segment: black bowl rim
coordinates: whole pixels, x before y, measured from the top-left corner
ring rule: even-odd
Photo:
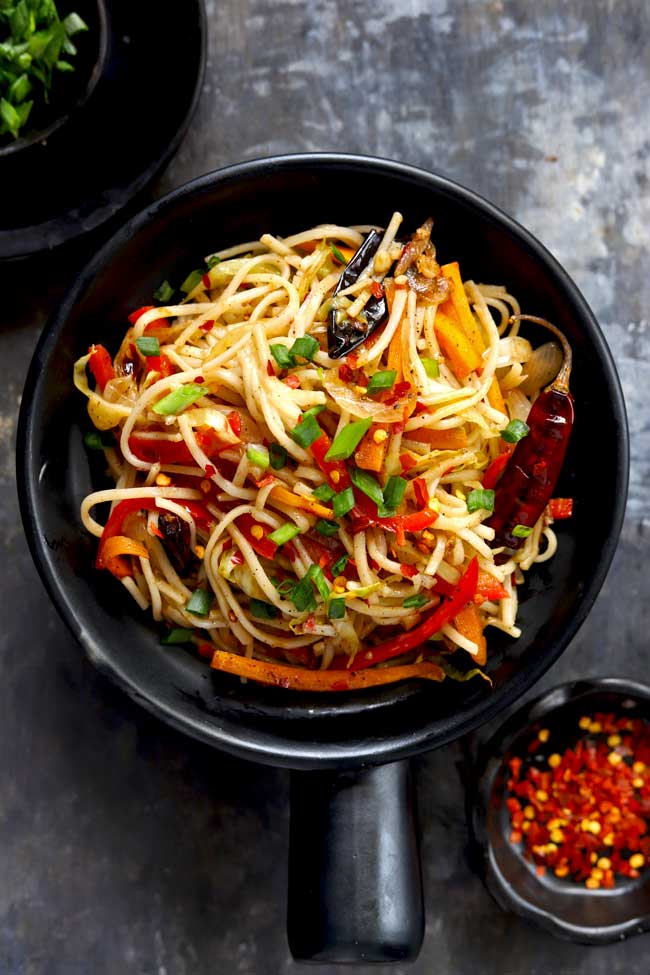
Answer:
[[[586,700],[596,694],[610,693],[650,703],[650,685],[622,677],[594,677],[563,683],[525,703],[506,719],[485,744],[479,748],[475,768],[474,784],[467,797],[467,818],[472,844],[480,850],[483,879],[490,893],[502,908],[537,924],[558,938],[582,944],[599,945],[614,943],[650,930],[650,915],[641,915],[619,923],[595,927],[568,924],[554,913],[538,908],[503,881],[494,861],[492,844],[486,830],[485,811],[495,777],[502,765],[503,758],[515,740],[528,729],[556,710],[570,703]],[[585,897],[600,895],[586,890],[581,893]]]
[[[602,585],[615,552],[624,517],[629,473],[629,438],[623,395],[613,359],[596,319],[576,285],[550,252],[528,231],[492,203],[449,178],[397,161],[355,154],[328,152],[287,154],[246,161],[207,173],[172,190],[127,221],[84,267],[41,334],[27,376],[17,430],[17,476],[21,514],[32,556],[47,590],[61,616],[95,665],[138,702],[169,724],[197,738],[245,758],[275,764],[302,767],[383,762],[413,755],[456,739],[502,712],[531,687],[561,654],[586,618]],[[540,655],[533,667],[519,669],[501,688],[464,710],[443,728],[433,732],[431,725],[383,741],[321,743],[275,739],[272,743],[248,740],[245,728],[210,725],[176,706],[170,706],[146,685],[134,682],[100,645],[88,640],[57,575],[39,525],[38,474],[37,460],[30,449],[30,430],[36,419],[34,405],[45,365],[55,349],[60,332],[73,305],[102,267],[128,238],[182,198],[200,192],[215,182],[233,183],[242,177],[262,178],[271,171],[325,167],[370,169],[424,184],[478,210],[494,222],[501,225],[535,254],[568,293],[604,367],[612,397],[612,409],[621,432],[618,438],[616,464],[618,488],[610,513],[611,527],[600,560],[582,594],[579,610],[553,647]]]

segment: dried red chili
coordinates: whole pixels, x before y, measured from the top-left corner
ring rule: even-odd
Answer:
[[[617,877],[636,878],[650,859],[650,836],[647,829],[650,816],[650,725],[641,719],[620,717],[609,712],[580,717],[576,741],[561,753],[554,751],[549,729],[541,729],[528,745],[526,758],[515,756],[509,762],[508,796],[506,802],[511,821],[510,842],[523,845],[524,856],[536,863],[538,872],[550,869],[558,877],[585,884],[588,889],[613,888]]]

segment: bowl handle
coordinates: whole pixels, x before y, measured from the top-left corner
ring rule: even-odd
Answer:
[[[412,775],[409,761],[404,760],[381,766],[342,771],[292,772],[288,909],[288,936],[290,949],[296,960],[347,963],[406,961],[416,958],[422,942],[424,926],[421,870]]]

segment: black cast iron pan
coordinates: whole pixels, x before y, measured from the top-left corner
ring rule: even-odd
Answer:
[[[423,928],[420,878],[407,757],[452,740],[504,710],[535,682],[567,645],[592,606],[613,556],[624,512],[628,472],[628,440],[623,399],[611,356],[593,315],[567,274],[533,237],[492,205],[447,179],[397,163],[363,157],[323,154],[282,157],[242,164],[207,175],[167,195],[126,224],[87,266],[43,333],[27,379],[18,434],[18,478],[23,517],[33,556],[57,608],[94,663],[139,702],[179,729],[239,756],[301,770],[293,777],[289,914],[289,940],[295,957],[335,961],[406,959],[418,953]],[[561,525],[557,557],[530,572],[518,619],[524,634],[516,641],[491,633],[489,670],[494,690],[481,681],[435,686],[416,683],[327,697],[264,688],[213,672],[188,654],[159,646],[159,633],[111,579],[92,570],[95,543],[79,524],[79,504],[95,477],[81,438],[88,425],[83,401],[71,383],[73,361],[95,340],[116,349],[130,311],[147,302],[162,279],[180,280],[212,250],[271,231],[283,235],[318,222],[385,224],[395,208],[404,213],[406,227],[415,228],[429,214],[435,218],[434,236],[442,260],[460,259],[464,277],[508,285],[526,311],[550,318],[565,331],[574,349],[573,387],[578,417],[558,494],[575,498],[575,516]]]

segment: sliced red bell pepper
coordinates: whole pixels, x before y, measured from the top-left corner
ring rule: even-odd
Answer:
[[[549,510],[551,515],[554,520],[563,520],[571,517],[573,513],[573,498],[553,498],[549,503]]]
[[[369,667],[415,649],[424,643],[447,623],[452,620],[463,607],[474,598],[478,579],[478,562],[476,557],[472,559],[450,598],[444,601],[428,615],[423,622],[409,631],[394,637],[374,647],[363,650],[356,654],[349,665],[349,669],[355,671]],[[347,668],[347,663],[341,661],[341,658],[335,658],[330,667],[338,669]]]
[[[238,517],[235,521],[235,525],[241,532],[256,553],[261,556],[271,560],[274,558],[278,548],[277,544],[269,540],[267,535],[274,530],[268,525],[255,521],[252,515],[247,513]],[[252,533],[254,527],[258,527],[262,529],[263,534],[260,538],[256,538]]]
[[[152,463],[158,462],[165,465],[172,464],[195,464],[194,459],[184,441],[168,441],[151,437],[144,433],[132,434],[129,440],[129,446],[135,456],[142,460]],[[215,430],[209,427],[196,429],[195,436],[198,445],[209,458],[213,459],[221,451],[227,449],[232,445],[223,441]]]
[[[163,353],[159,356],[151,356],[146,358],[145,363],[146,361],[147,372],[151,372],[154,371],[160,373],[162,378],[166,378],[176,372],[176,368],[168,357]]]
[[[338,492],[343,491],[352,484],[347,467],[344,462],[340,460],[326,460],[325,456],[330,448],[332,443],[330,438],[324,431],[321,436],[311,444],[310,448],[311,452],[319,467],[326,476],[331,487]]]
[[[504,586],[492,575],[484,570],[480,569],[478,573],[478,579],[474,601],[478,605],[485,601],[493,601],[508,597],[508,593]],[[434,592],[443,596],[448,597],[454,593],[455,586],[445,580],[440,576],[436,576],[436,584]]]
[[[417,503],[420,508],[426,508],[430,500],[429,493],[426,481],[423,477],[414,478],[413,487],[416,500]]]
[[[157,306],[142,306],[127,316],[131,325],[135,325],[140,317],[145,313],[155,308]],[[146,326],[143,333],[147,334],[158,328],[164,327],[168,327],[168,318],[162,317],[158,319],[155,319]]]
[[[91,372],[100,390],[103,391],[108,381],[116,377],[111,356],[103,345],[92,345],[89,349],[90,357],[88,363]]]

